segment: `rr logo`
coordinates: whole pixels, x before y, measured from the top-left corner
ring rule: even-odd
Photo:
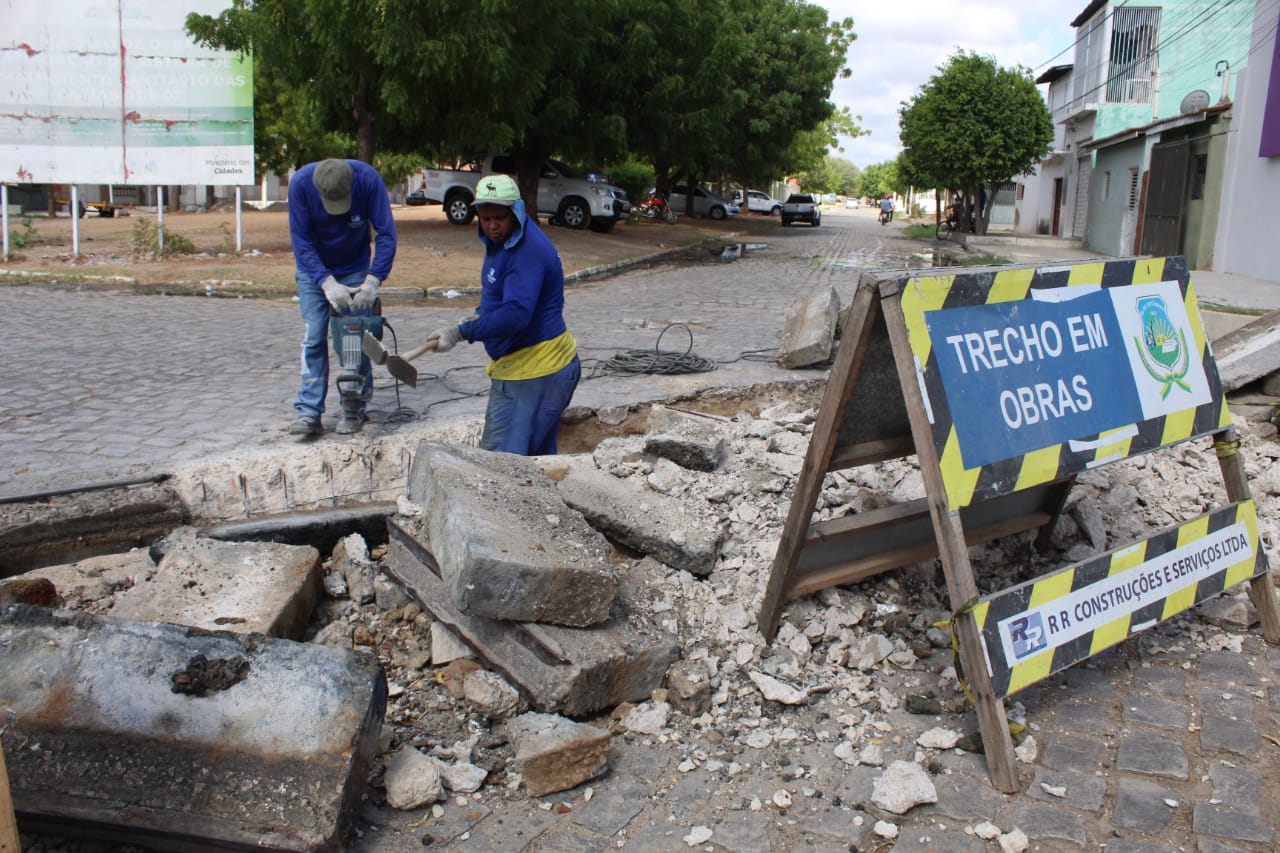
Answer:
[[[1047,638],[1043,625],[1042,619],[1039,613],[1032,613],[1014,619],[1008,626],[1009,638],[1015,658],[1020,660],[1031,655],[1047,646]]]

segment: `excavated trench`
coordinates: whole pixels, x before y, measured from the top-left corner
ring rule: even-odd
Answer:
[[[201,527],[259,522],[291,514],[303,519],[291,536],[306,540],[308,516],[313,517],[312,533],[319,548],[356,529],[377,539],[386,535],[369,516],[389,513],[404,490],[418,443],[428,440],[474,447],[482,425],[478,417],[465,417],[349,441],[329,441],[263,448],[201,460],[155,477],[78,486],[0,503],[0,579],[32,569],[147,546],[177,527],[190,524]],[[785,397],[811,396],[816,403],[826,378],[791,382],[775,382],[745,387],[704,389],[692,394],[604,410],[572,409],[561,430],[560,451],[566,454],[589,453],[606,438],[645,434],[650,410],[659,405],[728,420],[742,413],[753,414]]]

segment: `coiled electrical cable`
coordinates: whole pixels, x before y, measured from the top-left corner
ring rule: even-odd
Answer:
[[[599,373],[627,375],[652,374],[669,375],[708,372],[716,370],[717,362],[692,353],[694,333],[685,323],[671,323],[662,330],[653,349],[634,349],[618,353],[596,366]],[[684,352],[665,351],[661,349],[662,337],[669,331],[678,327],[684,329],[689,339],[689,344]]]

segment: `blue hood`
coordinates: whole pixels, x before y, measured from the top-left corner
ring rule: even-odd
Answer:
[[[517,225],[511,236],[500,248],[510,249],[520,242],[523,236],[528,217],[525,204],[523,199],[517,199],[511,206],[517,220]],[[482,228],[477,224],[478,234],[486,249],[497,248],[484,233]]]

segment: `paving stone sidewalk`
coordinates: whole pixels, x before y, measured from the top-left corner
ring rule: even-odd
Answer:
[[[368,806],[352,853],[382,853],[410,849],[531,851],[688,850],[776,853],[783,851],[994,851],[1001,847],[974,834],[983,822],[1026,833],[1033,850],[1185,851],[1272,851],[1280,834],[1280,794],[1271,783],[1280,764],[1280,751],[1273,739],[1280,730],[1280,650],[1266,646],[1255,632],[1241,636],[1206,628],[1197,617],[1187,615],[1013,697],[1010,705],[1026,715],[1035,758],[1020,764],[1025,791],[1006,796],[989,785],[983,756],[955,749],[928,759],[939,801],[896,816],[871,805],[873,785],[884,767],[847,765],[832,753],[839,740],[836,718],[850,710],[827,698],[784,713],[775,721],[803,734],[759,750],[744,748],[731,731],[686,726],[650,736],[615,736],[608,776],[574,790],[530,800],[515,794],[499,804],[459,797],[443,804],[434,818]],[[973,715],[914,716],[899,708],[886,715],[891,728],[883,740],[884,764],[917,759],[916,737],[935,726],[977,730]],[[902,696],[911,691],[916,675],[888,668],[875,676],[887,694]],[[917,673],[949,664],[950,650],[941,650],[917,665]],[[1208,636],[1242,651],[1197,651],[1193,646]],[[899,828],[894,842],[875,835],[872,826],[883,819]],[[791,806],[776,806],[777,792],[786,791]]]

